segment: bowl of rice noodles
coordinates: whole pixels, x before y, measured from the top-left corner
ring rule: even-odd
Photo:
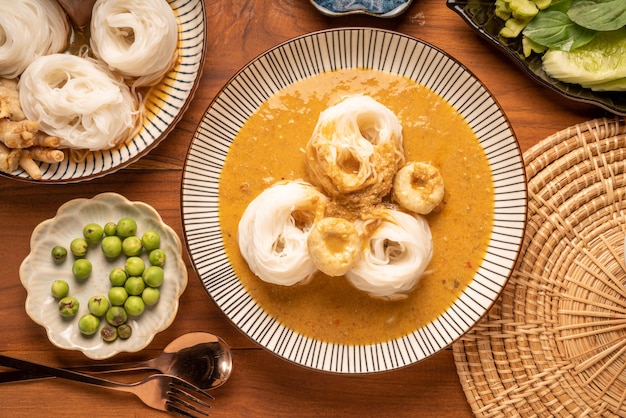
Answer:
[[[242,333],[271,353],[291,363],[319,371],[343,374],[367,374],[399,369],[433,356],[464,335],[493,306],[511,275],[522,244],[527,204],[525,175],[520,147],[503,111],[485,86],[462,64],[435,46],[397,32],[371,28],[342,28],[319,31],[290,39],[264,52],[241,69],[214,99],[193,136],[183,172],[181,199],[183,226],[191,261],[208,295]]]
[[[116,171],[138,160],[163,140],[181,118],[196,90],[203,67],[205,46],[205,12],[202,0],[148,0],[96,0],[87,12],[89,19],[83,26],[78,26],[72,15],[56,0],[0,0],[0,37],[6,40],[0,47],[0,175],[26,181],[41,182],[71,183],[97,178]]]

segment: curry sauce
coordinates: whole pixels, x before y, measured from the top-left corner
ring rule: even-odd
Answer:
[[[426,87],[407,78],[376,70],[350,69],[319,74],[293,84],[270,97],[245,123],[231,145],[222,170],[219,187],[219,213],[226,254],[242,284],[266,313],[287,327],[309,337],[328,342],[348,345],[378,343],[401,337],[432,321],[453,303],[473,278],[486,252],[493,224],[494,200],[494,186],[487,158],[476,137],[462,116],[441,97]],[[280,180],[308,179],[304,148],[322,111],[350,94],[369,95],[389,108],[397,115],[402,125],[406,160],[428,162],[439,168],[446,186],[443,206],[426,217],[432,231],[434,255],[425,275],[405,300],[391,301],[375,299],[351,286],[344,277],[328,277],[319,272],[309,284],[288,287],[265,283],[254,275],[239,252],[237,240],[238,223],[248,204],[267,187]]]

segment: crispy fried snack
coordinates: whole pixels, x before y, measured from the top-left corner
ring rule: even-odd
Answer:
[[[10,148],[27,148],[33,145],[35,135],[39,129],[39,124],[36,122],[28,120],[14,121],[6,119],[2,119],[0,122],[0,141]]]
[[[57,163],[62,161],[65,157],[64,152],[60,150],[43,147],[34,146],[24,151],[28,151],[32,159],[43,162],[50,163]]]
[[[26,119],[21,107],[19,99],[16,79],[4,79],[0,78],[0,118],[7,118],[14,121],[20,121]]]
[[[34,160],[31,155],[29,150],[27,149],[21,151],[19,161],[19,166],[27,172],[33,179],[38,180],[42,178],[42,173],[38,165]]]
[[[26,119],[20,105],[17,86],[17,80],[0,78],[0,172],[11,173],[21,167],[25,171],[34,179],[41,179],[42,175],[38,162],[54,164],[63,161],[66,157],[65,152],[57,149],[61,144],[60,138],[48,135],[43,132],[39,131],[39,123]]]
[[[19,164],[19,160],[21,153],[21,149],[10,149],[0,142],[0,171],[7,173],[10,173],[18,168]]]
[[[54,136],[50,136],[40,131],[38,131],[35,135],[33,139],[33,145],[38,146],[50,148],[56,148],[60,146],[61,142],[60,138]]]

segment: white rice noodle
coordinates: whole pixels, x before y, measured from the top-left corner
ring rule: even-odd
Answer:
[[[177,58],[178,28],[175,15],[166,0],[97,0],[92,12],[90,45],[95,56],[107,63],[111,70],[118,72],[128,79],[132,79],[131,86],[136,87],[155,85],[172,68]]]
[[[37,58],[24,72],[18,84],[20,103],[27,118],[38,122],[41,131],[61,139],[61,147],[95,151],[112,148],[129,138],[138,128],[139,113],[136,100],[120,76],[116,76],[97,61],[66,54],[53,54]]]
[[[0,77],[12,79],[18,77],[30,63],[40,56],[63,51],[66,46],[70,27],[64,11],[56,0],[0,0]]]
[[[239,223],[238,240],[241,253],[252,272],[265,282],[287,286],[308,282],[317,270],[307,249],[307,239],[314,221],[320,217],[323,212],[328,199],[312,185],[302,181],[288,181],[276,184],[266,189],[248,205]]]
[[[412,290],[424,273],[431,260],[433,252],[432,237],[428,224],[424,218],[418,215],[413,216],[396,210],[388,209],[381,219],[370,219],[363,221],[357,221],[357,228],[365,234],[372,227],[371,222],[382,222],[367,239],[360,258],[352,269],[347,272],[345,277],[353,285],[373,297],[390,300],[396,300],[406,298],[406,294]]]
[[[333,195],[361,190],[368,186],[382,182],[381,173],[392,166],[391,173],[395,172],[395,167],[404,163],[404,155],[401,124],[395,114],[385,106],[369,96],[357,95],[345,99],[341,102],[324,110],[320,115],[313,133],[307,145],[307,162],[313,178],[328,192]]]

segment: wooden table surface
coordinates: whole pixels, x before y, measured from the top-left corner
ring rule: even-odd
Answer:
[[[80,184],[62,185],[31,184],[0,176],[0,353],[57,366],[90,363],[81,353],[58,349],[48,341],[45,331],[27,316],[24,309],[26,293],[18,277],[19,265],[29,252],[29,236],[37,223],[54,216],[59,205],[74,198],[89,198],[101,192],[114,191],[132,200],[143,201],[157,209],[165,221],[182,237],[180,198],[182,170],[187,150],[198,122],[220,89],[241,67],[266,50],[292,37],[327,28],[363,26],[389,29],[414,36],[443,49],[469,68],[491,91],[506,113],[524,151],[540,140],[566,127],[608,114],[598,108],[569,101],[538,85],[518,70],[516,66],[475,34],[458,16],[447,8],[444,0],[416,0],[404,14],[395,19],[378,19],[360,15],[337,18],[323,16],[306,0],[206,0],[208,46],[202,79],[191,105],[178,125],[158,147],[134,165],[103,178]],[[263,350],[234,327],[208,296],[188,261],[189,284],[182,298],[181,307],[172,326],[158,335],[146,349],[138,353],[118,355],[114,361],[152,359],[172,339],[189,331],[208,331],[221,336],[233,348],[234,368],[231,380],[213,392],[216,397],[211,414],[215,417],[245,416],[250,417],[379,417],[383,416],[440,417],[470,417],[472,413],[458,378],[450,348],[417,364],[397,370],[370,375],[338,375],[309,370],[289,363]],[[14,417],[65,416],[139,417],[168,415],[147,408],[132,395],[98,390],[62,380],[0,384],[0,416]]]

